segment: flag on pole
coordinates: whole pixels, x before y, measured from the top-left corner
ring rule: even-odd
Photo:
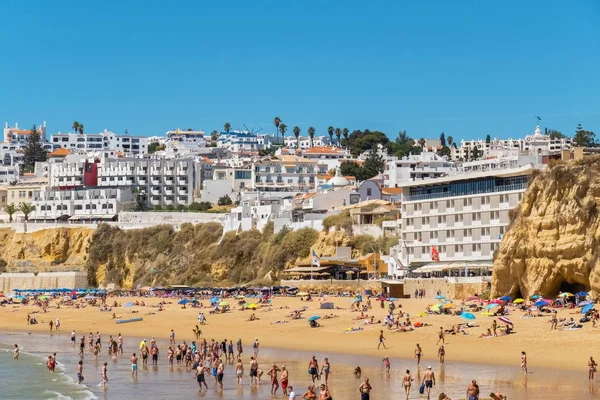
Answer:
[[[319,267],[320,267],[320,257],[318,257],[314,249],[312,251],[312,265]]]
[[[440,260],[439,253],[435,246],[432,246],[431,251],[431,257],[432,261],[437,262],[441,261]]]

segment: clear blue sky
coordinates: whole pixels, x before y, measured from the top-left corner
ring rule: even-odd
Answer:
[[[169,128],[221,129],[226,120],[235,128],[256,123],[272,133],[272,118],[278,116],[291,128],[298,124],[304,133],[311,124],[323,135],[328,125],[358,129],[381,130],[394,137],[403,128],[413,137],[438,137],[442,131],[456,139],[486,136],[517,137],[533,132],[536,114],[542,117],[542,125],[571,134],[578,122],[600,135],[600,1],[516,1],[372,1],[334,0],[278,1],[155,1],[151,0],[55,1],[1,1],[0,121],[27,127],[47,119],[49,132],[68,131],[74,119],[83,123],[89,133],[107,128],[119,133],[127,129],[131,134],[162,135]]]

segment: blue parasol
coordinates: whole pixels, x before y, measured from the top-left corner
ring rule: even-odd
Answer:
[[[210,301],[211,305],[213,303],[217,303],[219,302],[219,298],[215,297],[211,298]]]
[[[546,302],[541,300],[534,303],[534,306],[538,307],[542,307],[548,305],[548,302]]]
[[[538,295],[534,295],[530,297],[530,299],[535,300],[540,298],[543,296]]]
[[[125,307],[130,307],[135,306],[135,303],[131,302],[127,302],[129,303],[125,303],[124,306]]]
[[[508,296],[504,296],[500,298],[500,300],[509,302],[512,301],[512,297]]]
[[[475,315],[471,313],[467,312],[461,314],[461,317],[465,319],[472,320],[476,319]]]
[[[488,308],[488,310],[492,308],[500,306],[498,305],[500,304],[493,303],[492,304],[488,304],[486,307],[487,310]]]
[[[576,294],[579,295],[581,297],[587,297],[588,293],[583,291],[581,291]]]
[[[436,294],[435,299],[445,299],[446,297],[442,295],[437,295]]]
[[[309,321],[315,321],[321,318],[320,316],[313,316],[309,318]]]
[[[183,299],[179,301],[178,304],[184,305],[190,302],[188,299]]]
[[[585,314],[594,308],[594,304],[590,304],[585,306],[584,306],[581,311],[582,314]]]

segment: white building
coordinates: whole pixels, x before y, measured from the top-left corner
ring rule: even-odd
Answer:
[[[199,195],[200,183],[200,178],[197,174],[195,161],[191,159],[137,159],[132,158],[94,160],[79,159],[74,161],[69,155],[63,162],[50,163],[48,170],[49,185],[54,188],[62,187],[71,188],[87,187],[92,188],[128,188],[137,189],[140,195],[145,197],[148,206],[167,206],[188,205],[194,201],[194,197]]]
[[[327,170],[327,165],[316,161],[293,155],[282,155],[272,158],[266,158],[254,163],[252,178],[252,188],[261,191],[298,191],[303,192],[316,189],[316,176],[320,174],[325,174]]]
[[[18,144],[23,146],[26,144],[28,136],[31,132],[32,128],[28,129],[20,129],[17,122],[13,128],[9,126],[8,122],[6,121],[4,129],[3,141],[6,143]],[[42,141],[46,141],[46,120],[40,125],[35,128],[37,132],[39,134]]]
[[[299,148],[302,149],[308,149],[312,147],[316,147],[329,146],[331,143],[330,137],[328,135],[322,136],[315,136],[312,141],[312,145],[310,137],[306,136],[299,136],[297,140],[294,135],[289,135],[284,137],[284,146],[293,149]]]
[[[302,150],[302,156],[307,159],[316,161],[327,166],[327,171],[335,170],[340,167],[340,164],[344,161],[350,160],[348,151],[344,149],[331,146],[314,146]]]
[[[19,172],[20,170],[18,165],[4,165],[0,167],[0,185],[8,185],[12,182],[19,180]]]
[[[213,175],[211,179],[203,181],[201,196],[201,200],[213,203],[217,203],[220,198],[227,195],[231,198],[233,202],[241,199],[240,193],[244,191],[252,185],[252,171],[250,167],[233,167],[218,165],[212,167]]]
[[[432,262],[432,247],[438,250],[440,262],[465,262],[487,260],[492,260],[494,251],[498,248],[502,237],[509,223],[509,211],[518,205],[526,188],[529,177],[534,168],[531,164],[522,167],[491,170],[472,173],[464,173],[402,184],[401,227],[401,261],[407,265],[414,266]]]
[[[35,206],[35,210],[31,217],[31,220],[114,220],[119,212],[129,207],[132,207],[134,202],[134,196],[130,188],[98,188],[92,189],[84,188],[65,190],[50,189],[44,188],[33,198],[31,203]]]
[[[221,132],[217,140],[217,147],[231,150],[235,155],[243,152],[258,152],[259,146],[257,135],[246,131],[241,131],[235,130],[230,132]]]
[[[206,147],[205,131],[183,130],[177,129],[173,131],[167,131],[166,135],[167,139],[171,141],[185,143],[194,145],[198,147]]]
[[[399,187],[408,182],[440,177],[449,174],[455,163],[448,161],[432,152],[424,152],[418,155],[410,155],[402,158],[392,157],[386,161],[386,163],[383,175],[384,179],[384,186],[392,188]]]
[[[82,153],[105,150],[112,150],[131,155],[147,154],[148,148],[148,138],[143,136],[119,135],[106,129],[102,132],[97,134],[84,133],[86,134],[70,133],[59,133],[51,135],[50,142],[55,150],[62,147],[74,152],[80,152]]]

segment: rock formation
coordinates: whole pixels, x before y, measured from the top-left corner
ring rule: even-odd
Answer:
[[[598,214],[600,197],[600,157],[592,157],[572,164],[559,164],[533,178],[519,207],[511,213],[511,224],[503,238],[495,259],[492,282],[492,296],[500,296],[507,295],[527,298],[532,295],[555,296],[561,291],[573,292],[592,290],[593,295],[600,293],[600,267],[598,258],[600,253],[600,219]]]

